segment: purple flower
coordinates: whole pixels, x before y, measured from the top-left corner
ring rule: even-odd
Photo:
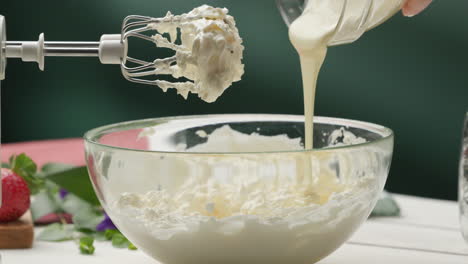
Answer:
[[[59,195],[61,199],[63,199],[67,196],[69,192],[66,190],[62,188],[59,190]]]
[[[101,232],[110,229],[117,229],[113,222],[112,221],[106,213],[104,211],[104,216],[105,216],[104,220],[99,223],[96,227],[96,231],[100,231]]]

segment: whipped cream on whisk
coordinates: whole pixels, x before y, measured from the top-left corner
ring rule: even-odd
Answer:
[[[193,81],[181,82],[158,81],[158,86],[165,91],[169,88],[175,88],[179,94],[186,98],[190,92],[195,93],[203,100],[207,102],[214,102],[232,83],[240,80],[244,72],[244,66],[242,62],[244,47],[233,17],[228,14],[228,8],[215,8],[207,5],[203,5],[194,9],[188,13],[180,15],[174,15],[169,12],[158,22],[149,25],[160,33],[152,36],[157,46],[175,50],[176,64],[173,60],[159,59],[155,61],[156,69],[155,74],[169,74],[176,78],[183,77]],[[178,28],[180,32],[180,45],[175,43],[178,38]],[[169,39],[163,36],[165,32],[169,35]]]

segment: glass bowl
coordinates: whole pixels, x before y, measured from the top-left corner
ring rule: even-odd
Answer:
[[[170,117],[127,122],[97,128],[86,133],[85,138],[86,159],[93,186],[104,208],[121,232],[140,249],[158,261],[169,264],[214,263],[291,263],[313,263],[327,256],[345,242],[370,214],[385,184],[391,161],[394,135],[390,129],[370,123],[336,118],[314,117],[314,150],[304,150],[301,146],[304,136],[304,116],[249,114]]]

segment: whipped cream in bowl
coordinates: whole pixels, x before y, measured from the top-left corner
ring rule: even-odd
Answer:
[[[391,161],[393,138],[391,130],[377,125],[352,120],[318,117],[314,118],[314,150],[304,149],[304,117],[287,115],[213,115],[161,118],[127,122],[94,129],[85,134],[86,157],[90,176],[100,201],[118,228],[140,249],[162,263],[294,263],[313,263],[327,256],[345,242],[369,215],[385,183]]]

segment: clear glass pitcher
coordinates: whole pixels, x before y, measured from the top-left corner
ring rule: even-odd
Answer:
[[[399,11],[403,4],[404,0],[333,0],[334,1],[342,1],[341,15],[338,22],[334,35],[330,41],[328,46],[347,44],[355,41],[365,32],[379,25],[387,20]],[[304,12],[307,12],[308,5],[313,8],[313,3],[309,3],[312,1],[331,1],[329,0],[277,0],[277,5],[284,20],[288,26]]]

